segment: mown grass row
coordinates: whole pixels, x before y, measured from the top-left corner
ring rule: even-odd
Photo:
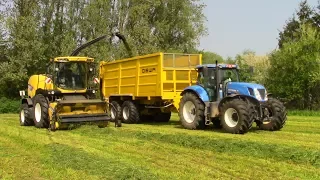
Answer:
[[[109,128],[100,129],[95,126],[85,126],[69,131],[50,132],[44,129],[37,129],[33,127],[19,127],[17,115],[0,115],[1,124],[0,129],[0,177],[7,179],[120,179],[248,179],[315,179],[320,178],[320,121],[315,117],[290,116],[284,130],[276,132],[269,132],[253,129],[245,135],[237,135],[227,134],[215,129],[209,128],[203,131],[192,131],[181,128],[175,116],[169,124],[151,124],[125,125],[120,128],[114,128],[111,123]]]

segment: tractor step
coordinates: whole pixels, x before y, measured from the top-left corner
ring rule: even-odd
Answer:
[[[96,122],[111,121],[111,117],[109,116],[105,113],[101,113],[99,114],[88,114],[70,115],[59,115],[60,122],[63,123],[72,123],[89,122]]]

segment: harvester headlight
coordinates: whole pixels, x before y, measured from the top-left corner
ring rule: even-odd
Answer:
[[[51,91],[51,94],[55,94],[55,92],[53,91]]]
[[[94,90],[92,90],[93,95],[96,91]]]
[[[255,87],[254,89],[254,94],[255,96],[259,101],[262,100],[261,96],[259,92]]]

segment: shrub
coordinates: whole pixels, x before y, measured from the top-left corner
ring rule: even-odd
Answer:
[[[18,113],[20,108],[20,100],[13,99],[9,99],[4,97],[1,97],[0,100],[1,104],[0,102],[0,113]]]

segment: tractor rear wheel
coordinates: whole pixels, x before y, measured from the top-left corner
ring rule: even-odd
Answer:
[[[31,113],[32,113],[32,108],[29,108],[28,104],[24,103],[25,104],[21,104],[20,111],[20,125],[23,126],[30,126],[34,124]]]
[[[220,115],[221,124],[224,130],[229,133],[238,134],[243,134],[247,132],[249,132],[248,131],[252,125],[252,120],[250,117],[250,109],[248,104],[244,101],[240,99],[232,99],[223,103],[221,107],[221,117]]]
[[[34,114],[34,118],[33,118],[35,126],[39,128],[48,128],[49,126],[49,118],[48,111],[49,105],[47,99],[41,94],[39,94],[34,97],[34,108],[33,106]]]
[[[116,125],[116,127],[120,127],[122,126],[121,121],[122,121],[121,118],[121,106],[119,102],[117,101],[112,101],[110,104],[109,108],[110,107],[111,118],[113,122],[114,121]]]
[[[272,131],[276,131],[282,129],[286,122],[287,118],[287,114],[285,106],[278,100],[273,98],[270,98],[267,103],[267,107],[269,115],[269,120],[262,122],[258,122],[257,125],[258,125],[260,129],[265,130]]]
[[[198,96],[190,92],[186,92],[183,96],[180,101],[179,108],[179,115],[182,126],[186,128],[187,129],[204,129],[205,125],[205,120],[204,113],[205,107],[203,103]]]
[[[140,121],[139,112],[137,106],[131,101],[125,101],[122,106],[121,111],[121,118],[124,124],[125,123],[132,124],[139,123]]]

